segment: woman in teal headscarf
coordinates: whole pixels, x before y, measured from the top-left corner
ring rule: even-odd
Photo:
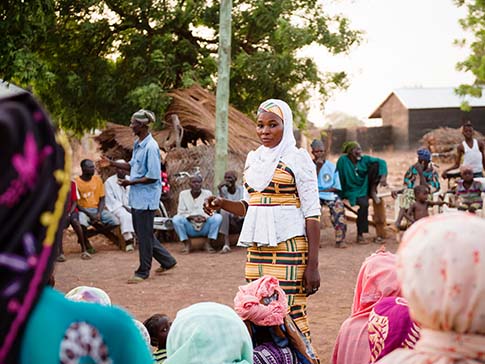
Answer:
[[[368,216],[369,198],[372,198],[376,203],[380,203],[377,193],[377,184],[387,186],[387,163],[382,159],[362,154],[362,150],[360,144],[355,141],[348,141],[343,144],[342,151],[344,154],[337,160],[337,168],[341,183],[341,194],[343,199],[347,199],[352,206],[359,205],[357,220],[357,243],[365,243],[363,234],[368,232]]]
[[[66,202],[70,187],[71,162],[67,150],[69,146],[66,138],[56,134],[47,116],[31,95],[26,92],[8,95],[0,100],[0,144],[2,148],[0,155],[0,261],[0,363],[60,363],[64,364],[85,363],[152,363],[150,352],[130,317],[120,309],[96,304],[70,301],[59,292],[46,285],[51,275],[64,224]]]
[[[234,310],[227,306],[211,302],[201,302],[179,311],[171,326],[167,340],[167,360],[164,364],[253,364],[253,352],[251,338],[244,323]]]

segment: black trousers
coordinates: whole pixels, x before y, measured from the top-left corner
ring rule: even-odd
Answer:
[[[369,229],[368,219],[369,203],[369,198],[368,196],[364,196],[356,199],[356,203],[359,207],[358,211],[357,212],[357,218],[356,222],[357,226],[357,233],[358,235],[362,235],[364,233],[368,233]]]
[[[135,272],[135,275],[145,279],[149,277],[152,260],[153,257],[164,268],[168,269],[176,264],[176,260],[160,243],[153,233],[153,229],[155,210],[141,210],[133,209],[131,210],[134,229],[139,242],[139,256],[140,264],[138,268]]]
[[[357,231],[358,235],[362,235],[364,233],[368,233],[369,229],[368,219],[369,203],[369,196],[371,189],[378,185],[381,177],[379,174],[379,166],[377,162],[373,162],[368,165],[368,176],[367,174],[368,182],[368,191],[367,196],[358,197],[356,200],[356,203],[359,207],[356,224],[357,224]]]

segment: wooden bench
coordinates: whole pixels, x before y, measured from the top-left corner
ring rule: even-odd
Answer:
[[[121,233],[120,226],[118,225],[112,226],[114,225],[105,225],[100,223],[94,222],[86,229],[84,231],[86,235],[86,238],[88,238],[101,234],[105,236],[122,250],[124,251],[126,247],[126,243]]]
[[[191,249],[192,251],[199,250],[204,250],[205,246],[205,244],[208,240],[208,238],[206,237],[191,237],[193,238],[189,238],[191,242]],[[222,248],[224,244],[224,236],[221,234],[219,234],[215,244],[214,249],[218,250],[222,249]],[[239,238],[239,234],[230,234],[229,237],[230,246],[233,247],[237,244]],[[174,241],[174,243],[179,243],[179,241]]]

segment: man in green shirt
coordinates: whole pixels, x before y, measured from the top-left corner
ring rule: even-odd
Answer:
[[[362,234],[368,233],[368,218],[369,198],[372,198],[376,203],[380,203],[380,199],[377,195],[377,185],[387,186],[387,163],[382,159],[362,154],[361,146],[355,141],[348,141],[343,144],[342,152],[344,153],[337,161],[337,168],[341,183],[341,197],[348,200],[351,206],[359,205],[357,220],[357,243],[366,244]]]

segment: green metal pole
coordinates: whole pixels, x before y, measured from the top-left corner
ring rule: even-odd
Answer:
[[[216,141],[215,148],[215,162],[213,188],[213,192],[217,193],[217,186],[223,179],[227,167],[228,145],[228,116],[229,102],[231,50],[231,22],[232,0],[221,0],[220,9],[219,40],[218,58],[219,56],[217,89],[216,98],[216,122],[215,137]]]

